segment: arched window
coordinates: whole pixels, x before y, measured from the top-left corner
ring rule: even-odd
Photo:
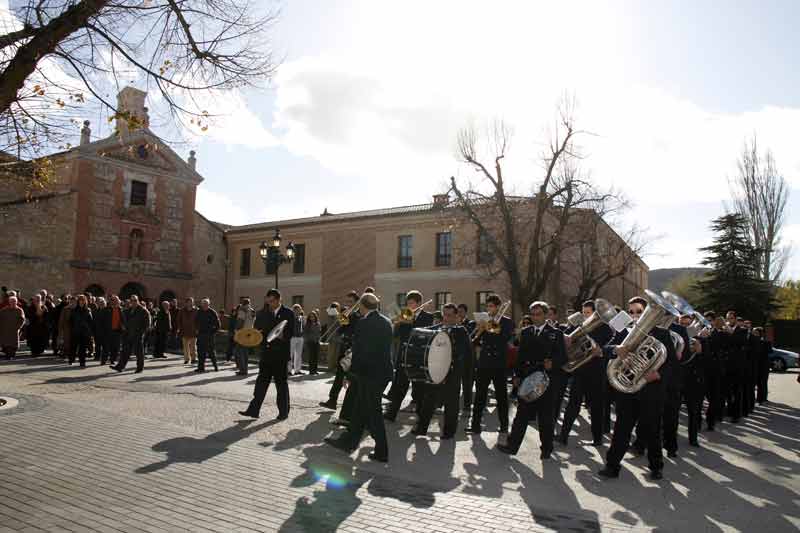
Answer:
[[[91,284],[84,289],[83,294],[90,294],[96,297],[104,296],[106,292],[104,288],[98,284]]]
[[[176,294],[174,291],[167,289],[162,292],[159,297],[158,303],[160,306],[161,302],[167,301],[171,302],[172,300],[177,298]]]
[[[142,230],[138,229],[133,229],[130,234],[129,239],[129,259],[142,259],[142,243],[144,236]]]
[[[146,296],[146,292],[145,287],[141,284],[137,282],[127,282],[120,290],[119,297],[123,300],[128,299],[131,295],[136,294],[142,301]]]

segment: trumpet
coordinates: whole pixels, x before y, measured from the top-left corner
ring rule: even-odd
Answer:
[[[321,343],[327,343],[339,329],[341,327],[345,327],[349,325],[351,320],[350,318],[351,314],[360,308],[361,300],[363,297],[363,293],[362,295],[353,306],[343,312],[340,312],[337,316],[336,325],[328,329],[320,339]]]
[[[412,323],[415,319],[418,313],[427,305],[431,303],[434,299],[430,299],[425,302],[412,311],[409,307],[403,307],[398,314],[393,320],[394,323]]]

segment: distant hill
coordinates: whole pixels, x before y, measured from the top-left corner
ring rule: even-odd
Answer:
[[[684,268],[673,268],[655,269],[649,271],[648,285],[649,289],[659,292],[664,289],[673,279],[689,274],[698,275],[702,275],[711,269],[707,268],[688,267]]]

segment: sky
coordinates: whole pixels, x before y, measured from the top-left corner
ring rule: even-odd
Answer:
[[[271,38],[278,55],[284,58],[268,87],[214,95],[209,105],[223,115],[181,152],[197,150],[198,170],[206,179],[198,190],[197,210],[215,221],[239,224],[313,215],[430,202],[432,195],[446,190],[449,176],[476,181],[476,175],[457,161],[455,147],[458,129],[500,118],[515,130],[505,174],[518,192],[529,192],[542,177],[540,158],[564,94],[576,99],[578,126],[590,133],[579,139],[586,157],[582,166],[599,184],[623,191],[634,207],[617,223],[623,227],[636,221],[654,237],[645,260],[651,268],[695,266],[703,259],[697,248],[710,243],[709,222],[723,213],[743,141],[756,133],[761,147],[772,149],[778,166],[792,187],[783,239],[796,248],[785,275],[800,278],[800,72],[796,60],[800,42],[800,1],[546,2],[489,2],[453,1],[419,2],[294,0],[283,4]]]

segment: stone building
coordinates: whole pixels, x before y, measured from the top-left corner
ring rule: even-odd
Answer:
[[[213,302],[222,302],[226,250],[222,227],[207,220],[195,211],[196,188],[204,180],[197,171],[194,151],[185,162],[150,130],[144,92],[128,86],[118,94],[119,109],[128,113],[144,126],[131,130],[126,120],[118,118],[114,135],[92,142],[89,122],[85,122],[79,146],[50,156],[55,168],[54,183],[45,194],[23,198],[19,189],[4,183],[0,192],[0,216],[2,220],[0,263],[3,284],[22,290],[23,296],[44,288],[57,293],[82,291],[97,294],[138,295],[145,298],[160,299],[190,295],[211,297]]]

